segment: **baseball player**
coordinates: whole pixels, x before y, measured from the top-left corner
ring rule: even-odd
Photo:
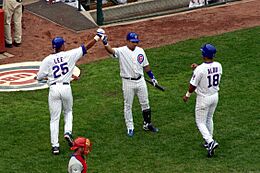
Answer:
[[[65,51],[64,39],[61,37],[55,37],[52,41],[52,45],[54,50],[54,54],[51,54],[45,58],[42,62],[38,73],[35,79],[39,80],[48,79],[49,91],[49,95],[48,99],[50,115],[50,130],[52,149],[52,154],[59,154],[59,142],[58,140],[60,115],[63,108],[65,126],[64,124],[64,138],[68,141],[68,145],[71,146],[73,141],[72,134],[72,125],[73,117],[72,113],[73,99],[72,92],[70,84],[70,78],[71,80],[73,70],[77,61],[83,56],[87,54],[87,50],[91,48],[100,38],[97,34],[92,41],[86,44],[74,49],[67,51]]]
[[[87,155],[91,152],[92,148],[92,145],[89,139],[87,138],[82,137],[78,137],[78,138],[74,140],[73,145],[71,148],[71,150],[75,150],[75,151],[72,155],[69,161],[68,168],[68,173],[86,173],[87,171],[88,165],[87,167],[86,159]]]
[[[193,91],[195,91],[197,95],[196,99],[195,116],[196,124],[202,136],[205,141],[204,147],[208,150],[208,157],[212,157],[214,154],[214,150],[220,145],[213,138],[213,115],[218,103],[218,93],[220,81],[222,73],[222,67],[220,63],[213,61],[213,59],[216,53],[216,48],[211,44],[205,44],[201,49],[203,60],[204,61],[201,65],[193,64],[191,66],[194,70],[193,75],[190,81],[189,89],[183,97],[184,102],[187,102]]]
[[[154,84],[158,84],[158,83],[150,68],[148,60],[145,53],[143,49],[137,46],[139,42],[138,35],[133,32],[128,32],[126,39],[127,41],[126,46],[115,48],[111,48],[107,41],[107,36],[102,36],[102,40],[105,48],[108,53],[112,54],[114,58],[118,58],[120,66],[120,75],[122,79],[122,85],[124,101],[124,114],[125,122],[127,129],[127,135],[131,138],[134,134],[134,125],[132,113],[132,106],[135,94],[137,95],[141,106],[144,122],[143,120],[143,129],[149,131],[158,132],[158,128],[154,127],[151,121],[151,111],[148,98],[148,92],[146,83],[144,77],[144,70],[148,74]]]

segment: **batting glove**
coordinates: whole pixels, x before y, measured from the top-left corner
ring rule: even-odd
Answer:
[[[95,35],[97,35],[101,38],[105,33],[104,29],[99,28],[98,30],[97,28],[97,34]]]
[[[108,44],[108,39],[107,35],[103,35],[101,38],[104,45],[105,46],[109,45]]]
[[[100,37],[102,40],[103,35],[104,37],[105,31],[102,29],[101,28],[97,29],[96,33],[97,32],[95,37],[93,38],[97,41],[99,41]]]
[[[158,85],[158,81],[154,78],[152,80],[154,86]]]

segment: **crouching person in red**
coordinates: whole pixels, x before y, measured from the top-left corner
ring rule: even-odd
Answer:
[[[86,161],[88,153],[90,153],[92,149],[92,145],[89,139],[83,137],[79,137],[73,141],[73,145],[70,149],[75,151],[72,155],[69,162],[68,167],[68,172],[71,173],[86,173],[88,167]]]

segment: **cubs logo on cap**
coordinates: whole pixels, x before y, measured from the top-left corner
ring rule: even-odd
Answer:
[[[127,35],[127,40],[134,43],[138,43],[140,40],[138,38],[138,34],[137,34],[134,32],[129,32]]]

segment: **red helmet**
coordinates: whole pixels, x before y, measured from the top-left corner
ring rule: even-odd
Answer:
[[[69,149],[74,150],[75,150],[81,147],[84,149],[84,154],[86,155],[91,152],[92,148],[92,144],[88,138],[80,137],[76,138],[73,142],[73,146]]]

